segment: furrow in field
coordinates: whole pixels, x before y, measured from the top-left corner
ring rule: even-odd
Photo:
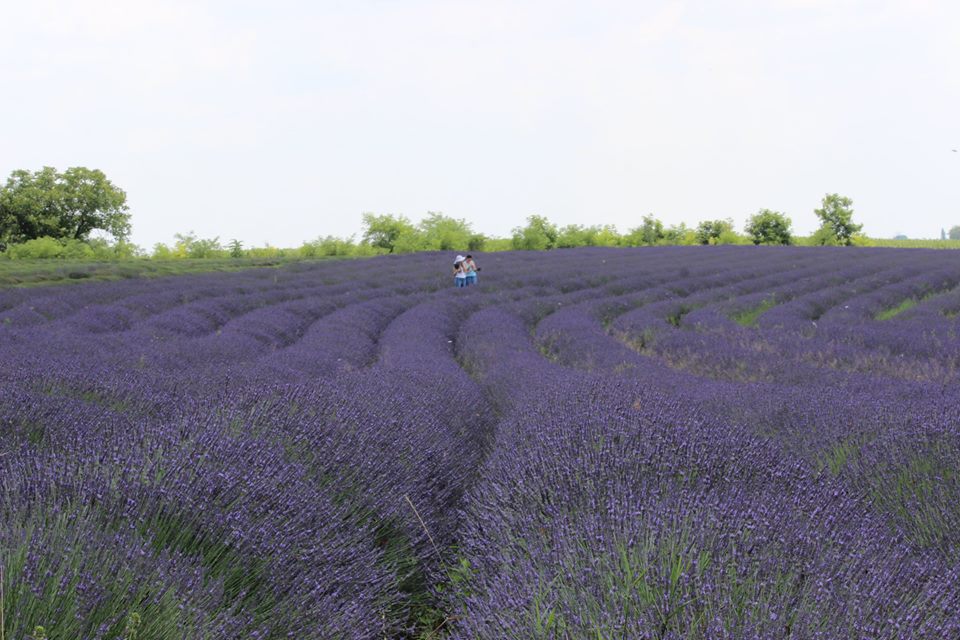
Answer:
[[[948,255],[930,252],[748,247],[651,248],[512,253],[483,256],[480,287],[454,290],[445,253],[323,263],[263,272],[95,285],[84,300],[82,284],[58,300],[53,289],[0,296],[0,563],[34,596],[30,607],[14,606],[13,637],[26,637],[42,624],[56,637],[119,636],[132,609],[148,621],[179,620],[180,637],[342,637],[372,639],[420,637],[441,626],[447,638],[596,636],[716,638],[877,637],[952,637],[960,626],[960,504],[957,316],[956,268]],[[875,316],[914,296],[919,303],[884,320]]]

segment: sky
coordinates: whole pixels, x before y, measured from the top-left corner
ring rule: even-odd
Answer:
[[[317,237],[361,235],[361,213],[402,214],[416,221],[432,210],[467,220],[478,232],[504,237],[533,213],[559,224],[613,224],[623,232],[651,213],[668,225],[731,217],[739,228],[762,207],[784,212],[800,235],[816,229],[815,209],[826,192],[853,198],[854,218],[873,237],[939,237],[941,228],[960,224],[960,83],[960,1],[774,0],[713,1],[417,0],[272,1],[0,0],[0,179],[17,169],[96,167],[128,194],[135,243],[148,248],[189,230],[204,238],[239,239],[247,246],[295,246]]]

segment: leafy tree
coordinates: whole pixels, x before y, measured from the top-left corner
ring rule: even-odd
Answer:
[[[822,201],[822,207],[814,210],[821,222],[821,227],[814,235],[815,244],[834,244],[842,246],[849,246],[853,245],[854,236],[860,232],[862,225],[852,223],[852,217],[853,211],[851,207],[852,203],[851,199],[835,193],[825,195]],[[826,242],[829,238],[833,238],[833,242]]]
[[[86,240],[94,229],[105,231],[118,240],[124,240],[130,233],[130,221],[125,192],[111,183],[102,171],[73,166],[61,174],[52,167],[45,167],[39,171],[16,170],[12,172],[5,185],[0,190],[0,244],[17,243],[46,236],[59,239]]]
[[[458,250],[467,248],[474,234],[470,224],[462,219],[458,219],[443,215],[441,212],[428,212],[427,216],[419,223],[418,229],[424,238],[427,249],[440,250]]]
[[[581,225],[569,224],[558,230],[555,247],[560,248],[571,248],[585,246],[594,246],[597,233],[597,229],[593,227],[585,227]]]
[[[827,226],[823,226],[814,231],[810,238],[810,244],[814,246],[839,246],[839,241],[831,229]]]
[[[750,217],[744,231],[750,236],[755,245],[765,244],[784,245],[792,245],[791,226],[791,220],[782,213],[762,208],[758,213]]]
[[[138,256],[141,252],[140,248],[130,243],[122,242],[111,243],[102,238],[95,238],[85,241],[70,238],[62,239],[45,236],[9,246],[2,257],[12,259],[50,259],[95,260],[101,261],[130,259]]]
[[[651,213],[642,218],[642,224],[638,227],[629,230],[623,241],[629,246],[639,246],[643,245],[650,246],[661,243],[666,238],[663,223],[654,217]]]
[[[247,257],[262,259],[271,259],[282,258],[288,254],[287,250],[273,246],[268,243],[261,247],[252,247],[245,251]]]
[[[558,229],[556,245],[557,248],[571,248],[579,246],[583,246],[586,241],[585,229],[582,225],[570,224]]]
[[[513,228],[512,243],[513,249],[536,250],[553,249],[556,245],[559,233],[556,226],[550,222],[545,216],[532,215],[527,218],[527,226]]]
[[[299,251],[299,256],[308,258],[317,257],[347,256],[355,253],[356,248],[352,237],[346,238],[338,238],[331,235],[315,239],[313,242],[304,242]]]
[[[684,245],[697,244],[698,242],[695,231],[687,227],[684,222],[679,224],[671,226],[664,231],[663,243],[670,245]]]
[[[485,235],[478,233],[474,233],[469,236],[467,247],[470,252],[477,252],[481,251],[485,248],[488,239]]]
[[[949,239],[954,240],[960,240],[960,226],[954,226],[949,230],[948,235]]]
[[[587,226],[571,224],[558,229],[554,248],[571,248],[585,246],[616,246],[620,244],[620,237],[614,225],[599,225]]]
[[[152,250],[151,255],[152,258],[158,260],[168,260],[175,257],[171,248],[167,245],[163,243],[155,243]]]
[[[733,221],[730,219],[719,220],[703,221],[698,225],[696,232],[696,239],[698,243],[704,245],[721,243],[721,239],[729,240],[731,233],[735,235],[733,231]]]
[[[237,239],[234,239],[229,242],[228,247],[231,258],[242,258],[244,255],[243,247],[243,243]]]
[[[205,239],[199,238],[191,231],[185,234],[178,233],[174,235],[176,241],[172,253],[174,258],[192,258],[197,259],[221,257],[225,252],[217,237],[210,239]]]
[[[431,247],[428,238],[418,227],[414,227],[413,229],[402,233],[397,237],[393,247],[392,253],[400,254],[431,250]]]
[[[593,226],[594,232],[593,239],[595,246],[611,247],[621,245],[622,241],[621,237],[614,225]]]
[[[364,227],[363,242],[373,247],[381,248],[391,253],[395,252],[398,241],[404,236],[412,236],[416,235],[416,229],[409,219],[404,216],[394,216],[386,214],[378,215],[371,213],[364,213],[362,217]]]
[[[92,238],[82,243],[91,248],[94,254],[94,258],[98,260],[121,260],[134,258],[144,255],[143,250],[137,245],[125,240],[119,240],[114,242],[110,242],[104,238]],[[68,245],[71,242],[81,242],[79,241],[67,241]]]

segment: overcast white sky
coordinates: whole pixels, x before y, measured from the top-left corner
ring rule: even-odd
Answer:
[[[856,220],[873,236],[934,237],[960,220],[960,149],[960,1],[794,0],[695,1],[419,0],[270,1],[0,0],[0,178],[19,168],[86,166],[101,169],[129,195],[135,242],[147,247],[185,231],[255,245],[294,246],[321,235],[359,233],[362,212],[401,213],[417,221],[430,210],[468,219],[479,232],[503,236],[534,212],[561,224],[615,224],[623,232],[651,212],[669,224],[730,216],[739,225],[761,207],[785,211],[800,234],[816,228],[813,210],[827,191],[853,197]]]

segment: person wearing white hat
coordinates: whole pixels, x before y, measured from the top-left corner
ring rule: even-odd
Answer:
[[[454,263],[453,272],[456,288],[467,287],[467,272],[464,263],[465,258],[461,255],[457,255]]]

